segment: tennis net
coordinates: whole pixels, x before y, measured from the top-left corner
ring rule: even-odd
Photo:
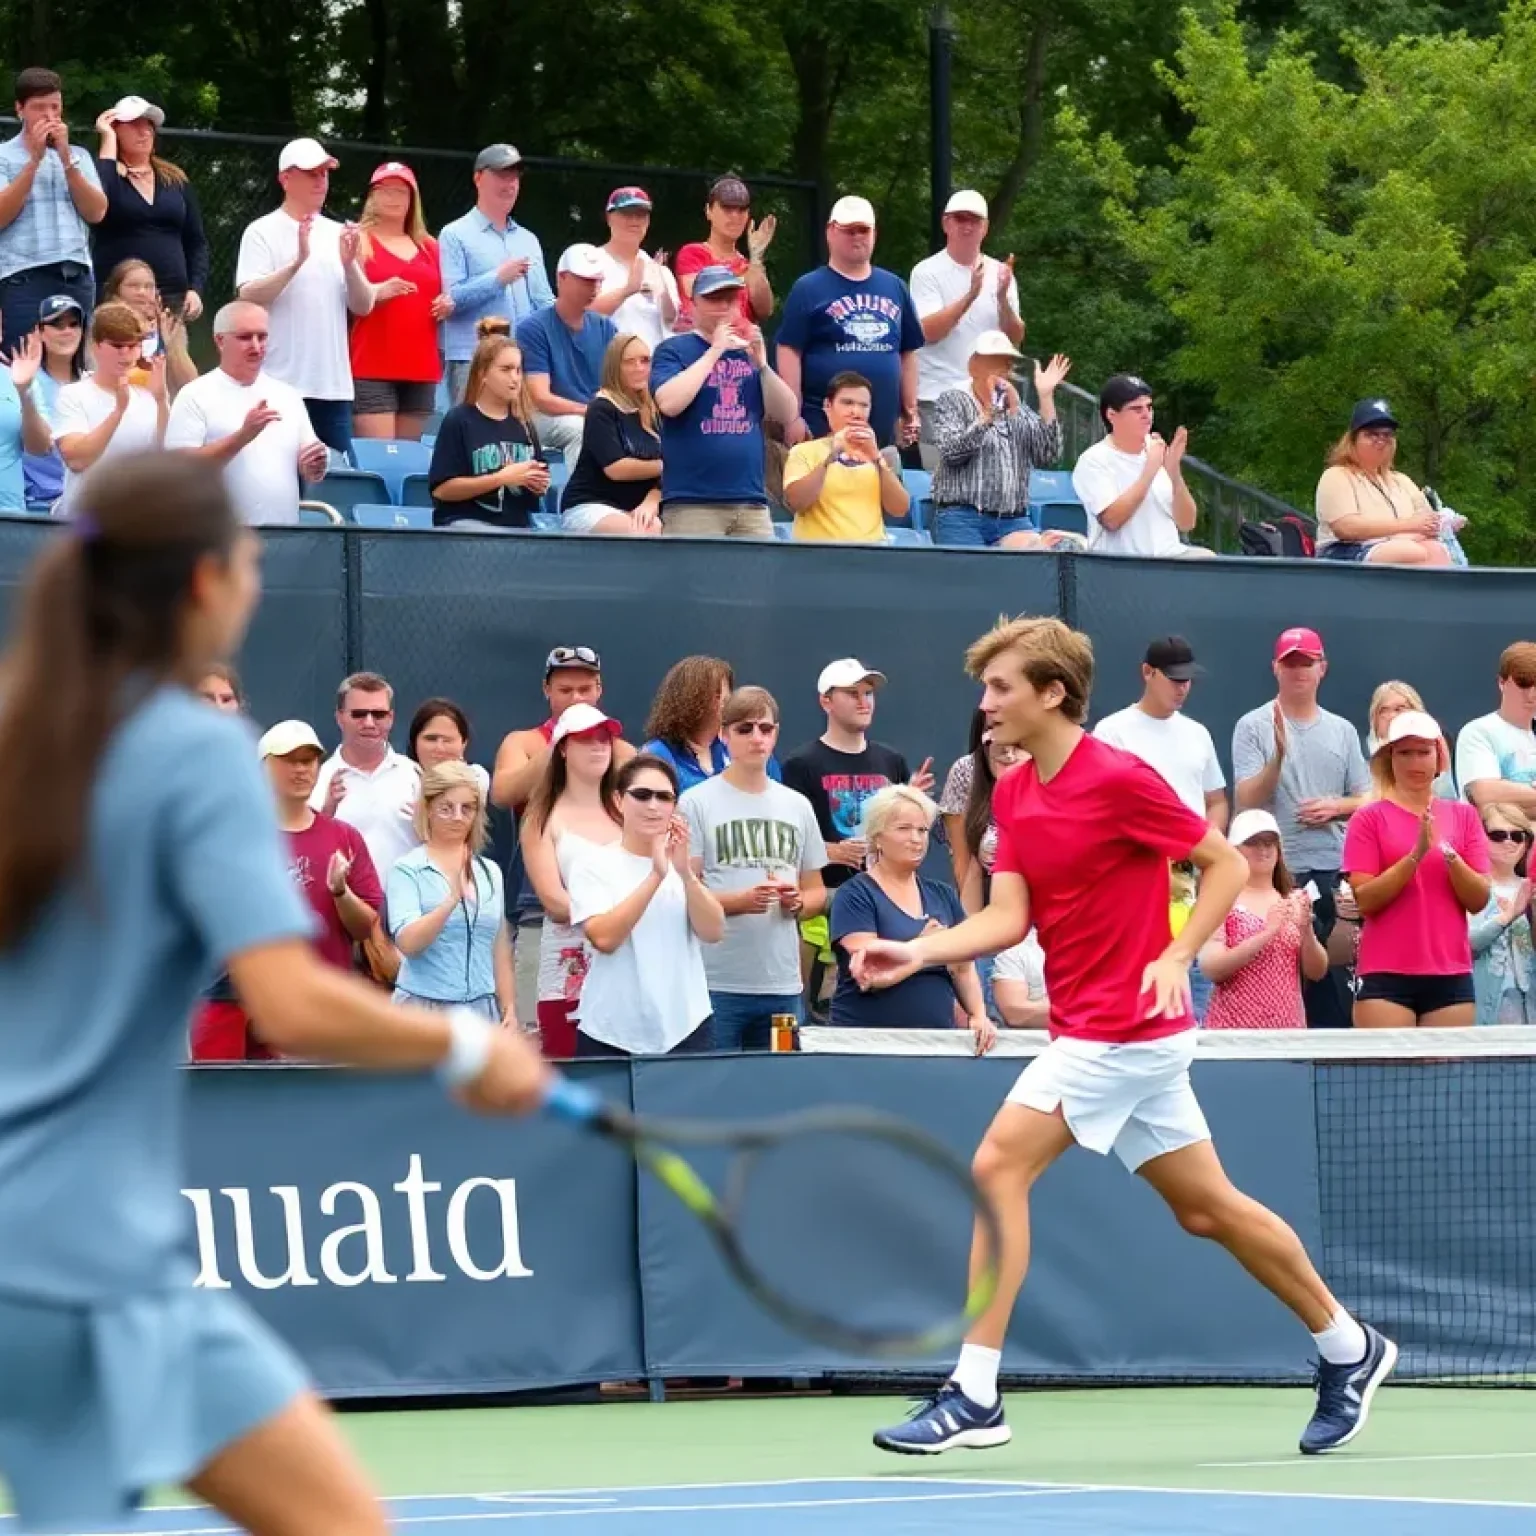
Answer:
[[[1402,1351],[1396,1379],[1428,1383],[1536,1388],[1536,1029],[1501,1028],[1453,1030],[1201,1032],[1194,1085],[1229,1062],[1302,1063],[1309,1067],[1321,1251],[1314,1255],[1327,1282],[1345,1305],[1396,1339]],[[965,1055],[971,1052],[969,1033],[812,1028],[801,1033],[802,1050],[842,1054]],[[1046,1036],[1034,1032],[1003,1031],[996,1054],[1029,1058],[1045,1048]]]

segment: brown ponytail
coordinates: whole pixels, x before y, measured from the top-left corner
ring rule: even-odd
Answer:
[[[72,527],[55,535],[29,574],[16,629],[0,670],[0,949],[19,941],[75,867],[87,843],[90,801],[101,758],[116,727],[147,689],[180,676],[185,669],[184,622],[194,571],[207,556],[229,557],[239,528],[217,471],[186,456],[162,452],[125,456],[87,475],[77,490]]]

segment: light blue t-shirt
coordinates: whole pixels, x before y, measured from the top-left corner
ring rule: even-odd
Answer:
[[[421,954],[403,957],[396,986],[415,997],[443,1003],[464,1003],[495,996],[494,945],[504,914],[503,878],[501,870],[488,858],[477,857],[474,864],[475,888],[456,904],[436,940]],[[389,874],[386,887],[386,909],[392,935],[397,939],[404,927],[437,908],[448,895],[448,883],[422,844],[397,860]]]
[[[0,365],[0,511],[24,511],[26,506],[25,478],[23,468],[22,421],[22,401],[8,370]]]
[[[584,405],[590,402],[600,388],[603,359],[607,346],[618,333],[611,319],[589,310],[584,313],[580,332],[571,330],[552,306],[535,312],[516,325],[516,341],[522,352],[524,374],[548,374],[553,395]]]
[[[48,505],[62,495],[66,468],[55,446],[47,455],[24,454],[23,463],[26,499],[30,503]],[[31,386],[34,402],[44,417],[51,423],[53,410],[62,384],[44,369],[39,371]]]
[[[196,1273],[190,1208],[180,1194],[188,1023],[199,995],[230,957],[275,941],[311,935],[313,919],[289,876],[288,859],[248,725],[213,710],[185,690],[166,686],[153,691],[112,737],[96,777],[84,858],[19,943],[0,953],[0,1292],[84,1305],[190,1284]]]
[[[1454,764],[1456,781],[1462,795],[1469,798],[1469,785],[1478,780],[1503,780],[1522,785],[1536,784],[1536,732],[1511,724],[1495,712],[1466,723],[1457,735]]]

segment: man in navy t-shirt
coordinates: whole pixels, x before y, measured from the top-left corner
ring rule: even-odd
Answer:
[[[777,338],[778,371],[802,400],[801,418],[791,425],[786,438],[791,445],[830,433],[822,405],[832,376],[852,368],[871,380],[873,399],[869,423],[882,447],[917,440],[917,353],[925,343],[922,327],[906,284],[894,273],[872,266],[876,222],[872,205],[862,197],[843,197],[834,204],[827,230],[828,264],[798,278],[787,298]]]
[[[764,414],[783,424],[795,419],[796,395],[769,365],[761,328],[741,326],[738,296],[745,280],[722,264],[703,268],[696,276],[692,293],[694,332],[665,339],[652,352],[651,387],[661,419],[663,535],[773,537],[764,484]]]

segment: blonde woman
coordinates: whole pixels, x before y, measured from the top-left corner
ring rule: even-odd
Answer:
[[[437,242],[428,234],[417,182],[411,167],[393,160],[375,169],[359,222],[359,258],[365,275],[375,287],[375,306],[366,316],[354,317],[348,342],[355,388],[353,433],[360,437],[418,440],[434,407],[436,387],[443,374],[437,327],[454,310],[453,300],[443,292]]]
[[[1408,711],[1425,712],[1425,705],[1417,690],[1408,683],[1398,680],[1390,680],[1379,685],[1373,693],[1368,710],[1368,727],[1365,740],[1365,756],[1370,759],[1385,739],[1391,720]],[[1458,799],[1453,773],[1449,769],[1435,780],[1434,789],[1437,797],[1451,800]]]
[[[1333,447],[1316,491],[1317,556],[1336,561],[1448,568],[1452,561],[1448,549],[1439,541],[1440,515],[1430,508],[1418,486],[1394,468],[1398,424],[1385,399],[1359,401],[1354,410],[1348,432]]]
[[[1472,956],[1477,1025],[1536,1025],[1536,972],[1531,921],[1532,887],[1528,866],[1533,837],[1532,822],[1520,808],[1509,804],[1493,803],[1482,808],[1481,821],[1489,844],[1491,893],[1487,906],[1469,921]]]
[[[830,938],[837,958],[838,976],[830,1013],[833,1026],[896,1029],[946,1029],[956,1027],[957,1001],[979,1055],[995,1044],[996,1028],[987,1016],[974,962],[928,967],[890,988],[864,993],[851,975],[850,958],[876,939],[910,941],[931,930],[959,925],[966,915],[953,889],[920,873],[938,810],[931,798],[907,784],[897,784],[878,791],[864,806],[862,834],[869,850],[870,867],[837,888],[830,910]]]
[[[549,472],[533,424],[520,347],[489,318],[477,326],[481,338],[469,366],[464,401],[446,412],[434,445],[428,479],[434,506],[433,525],[478,528],[491,531],[528,527],[549,485]]]
[[[385,899],[391,931],[402,958],[394,999],[435,1007],[468,1006],[493,1021],[516,1026],[512,954],[505,916],[502,872],[483,853],[489,839],[485,795],[469,764],[448,760],[425,770],[414,822],[421,844],[400,858],[389,872]]]
[[[587,408],[581,450],[563,496],[561,523],[566,532],[653,536],[661,533],[660,500],[661,450],[658,413],[649,387],[652,348],[642,336],[620,333],[607,347],[603,360],[600,389]]]

